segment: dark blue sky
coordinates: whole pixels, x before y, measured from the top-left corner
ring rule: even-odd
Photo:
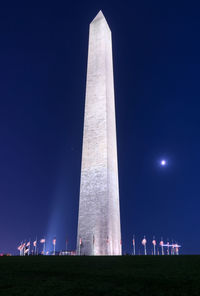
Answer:
[[[136,234],[136,243],[141,240],[143,235],[147,235],[147,243],[151,249],[152,236],[174,239],[183,245],[182,253],[199,253],[200,245],[199,217],[200,199],[200,89],[199,85],[200,71],[200,28],[199,5],[186,1],[146,1],[82,1],[78,2],[54,1],[32,6],[30,2],[5,2],[0,4],[0,252],[16,252],[17,245],[21,240],[44,236],[57,236],[58,248],[64,248],[67,236],[70,249],[75,249],[78,209],[83,122],[89,24],[101,8],[112,30],[116,105],[120,193],[123,251],[131,252],[132,233]],[[169,164],[165,167],[159,166],[159,161],[165,157]]]

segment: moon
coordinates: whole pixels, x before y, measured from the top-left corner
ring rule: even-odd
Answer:
[[[166,164],[166,160],[162,159],[164,160],[161,160],[160,164],[163,166],[167,165]]]

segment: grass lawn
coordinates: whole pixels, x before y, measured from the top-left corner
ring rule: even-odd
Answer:
[[[59,257],[55,256],[35,257],[0,257],[0,296],[21,295],[40,295],[44,296],[53,295],[57,296],[72,295],[85,295],[90,296],[109,295],[126,295],[157,296],[167,295],[169,296],[200,295],[200,256],[136,256],[108,257]]]

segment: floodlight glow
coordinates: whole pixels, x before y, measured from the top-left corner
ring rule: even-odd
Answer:
[[[162,160],[161,163],[162,166],[165,166],[166,164],[166,160]]]

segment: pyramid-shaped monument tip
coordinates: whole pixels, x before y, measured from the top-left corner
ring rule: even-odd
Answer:
[[[105,20],[105,18],[101,10],[100,10],[96,16],[93,20],[92,22],[103,19]]]

